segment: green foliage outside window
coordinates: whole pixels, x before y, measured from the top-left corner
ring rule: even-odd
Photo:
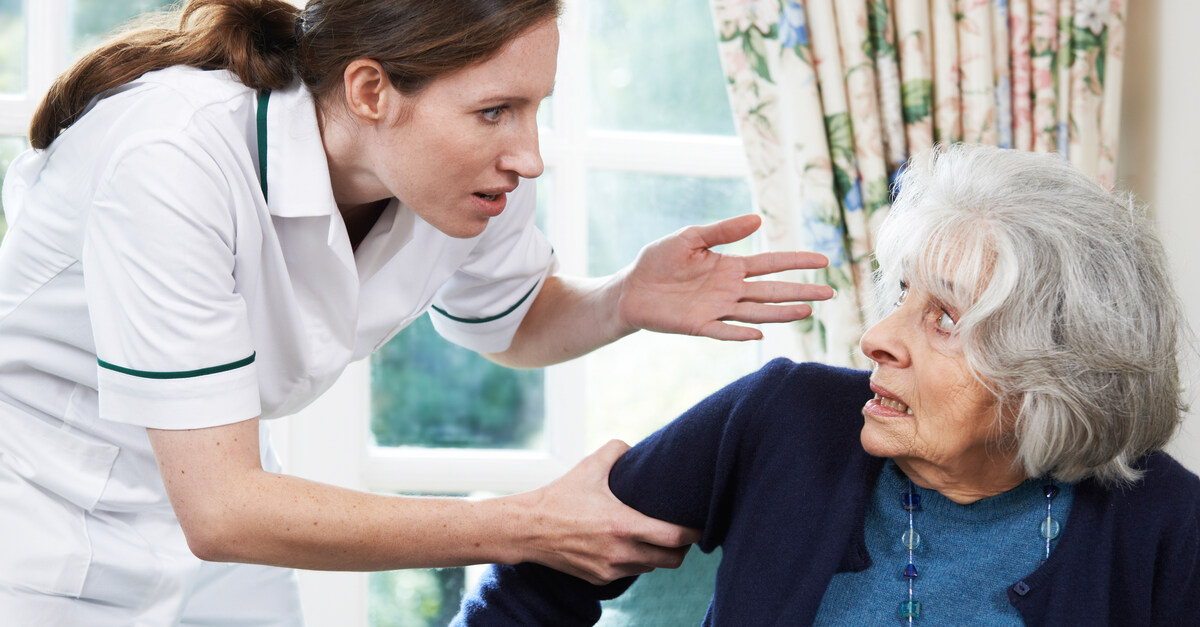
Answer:
[[[173,0],[75,0],[69,4],[72,28],[71,35],[71,51],[73,56],[77,56],[101,43],[117,28],[124,25],[133,18],[164,9],[173,4]]]
[[[477,448],[533,448],[540,434],[543,410],[543,383],[541,370],[514,370],[499,366],[473,352],[448,343],[437,334],[427,316],[422,316],[372,356],[371,371],[372,427],[377,443],[382,446],[423,446]]]
[[[372,573],[369,580],[370,595],[369,622],[374,627],[440,627],[448,624],[458,611],[465,588],[465,568],[448,568],[444,569],[402,570]]]

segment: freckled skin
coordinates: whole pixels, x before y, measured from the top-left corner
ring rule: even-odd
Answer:
[[[872,455],[892,458],[920,486],[937,490],[957,502],[969,502],[1008,490],[1024,479],[1024,474],[1011,468],[1014,455],[1011,420],[1001,420],[1002,411],[994,395],[970,372],[957,335],[943,328],[952,324],[958,313],[944,309],[915,285],[894,311],[863,334],[861,350],[878,365],[871,380],[908,405],[914,415],[900,416],[873,409],[870,403],[864,408],[864,427],[860,436],[863,447]]]

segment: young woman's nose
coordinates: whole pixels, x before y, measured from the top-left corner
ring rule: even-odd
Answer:
[[[538,132],[536,119],[522,125],[514,140],[514,144],[501,157],[499,166],[502,170],[514,172],[524,178],[532,179],[541,175],[544,170],[544,164],[540,154]]]

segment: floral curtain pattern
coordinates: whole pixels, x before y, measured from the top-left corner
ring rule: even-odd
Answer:
[[[865,365],[857,346],[864,322],[861,312],[872,305],[872,238],[889,207],[891,181],[906,159],[938,142],[962,141],[1061,154],[1111,188],[1115,178],[1126,0],[711,0],[730,100],[748,160],[756,203],[765,220],[767,246],[773,250],[815,250],[831,258],[830,267],[801,277],[836,287],[838,298],[814,305],[815,315],[793,326],[797,357],[841,365]]]

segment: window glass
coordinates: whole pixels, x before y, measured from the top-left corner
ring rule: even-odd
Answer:
[[[605,0],[588,2],[589,54],[589,114],[590,126],[596,129],[731,135],[735,133],[716,44],[715,32],[707,2],[703,0]]]
[[[539,448],[542,442],[543,379],[541,370],[514,370],[500,366],[471,351],[449,343],[437,334],[427,316],[422,316],[371,356],[371,391],[372,431],[379,446],[410,446],[468,448]]]
[[[544,418],[543,370],[513,370],[499,366],[473,352],[454,345],[439,336],[427,316],[422,316],[371,357],[371,424],[376,443],[381,446],[405,446],[508,449],[541,447]],[[538,197],[535,222],[541,231],[546,232],[547,204],[553,182],[549,172],[536,180]]]
[[[24,137],[8,137],[0,136],[0,187],[1,189],[9,166],[14,158],[29,146]],[[3,204],[2,197],[0,197],[0,239],[2,239],[7,230],[7,224]]]
[[[756,368],[758,357],[757,343],[716,342],[708,339],[640,332],[588,355],[587,379],[585,383],[588,450],[593,450],[614,436],[633,444],[722,386]],[[699,225],[751,211],[750,187],[741,179],[717,179],[599,171],[589,177],[589,236],[590,272],[593,276],[611,273],[633,260],[642,245],[687,225]],[[722,248],[722,253],[743,254],[753,253],[753,246],[745,241]]]
[[[0,0],[0,93],[11,94],[24,92],[26,86],[26,25],[22,11],[22,0]]]
[[[157,11],[171,5],[174,0],[70,0],[69,4],[71,29],[71,56],[76,57],[99,44],[114,30],[139,14]]]

